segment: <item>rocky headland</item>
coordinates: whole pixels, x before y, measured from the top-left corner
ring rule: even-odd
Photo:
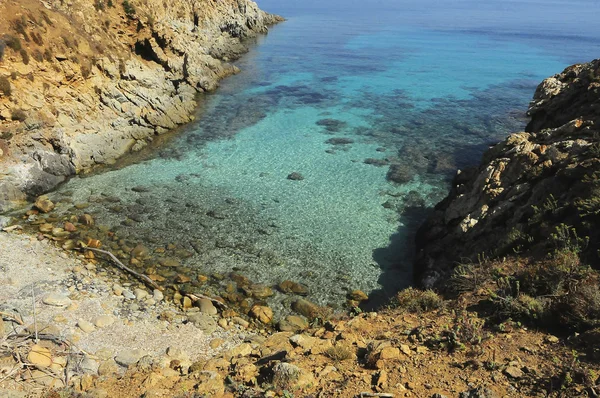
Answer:
[[[480,166],[458,172],[453,182],[450,194],[436,206],[433,213],[420,229],[417,238],[418,251],[416,269],[420,283],[427,287],[442,286],[459,263],[467,264],[486,259],[518,256],[539,258],[558,250],[567,249],[575,251],[584,263],[597,266],[600,262],[600,236],[597,227],[600,221],[600,60],[595,60],[587,64],[571,66],[560,73],[543,81],[538,87],[528,110],[531,119],[524,132],[515,133],[485,152]]]
[[[239,71],[231,62],[245,52],[248,39],[267,31],[269,25],[279,22],[283,18],[261,11],[253,1],[241,0],[183,2],[179,1],[96,0],[90,2],[75,0],[69,2],[27,0],[0,2],[0,213],[22,205],[26,200],[51,190],[70,176],[89,170],[97,165],[110,164],[123,155],[141,150],[157,136],[193,119],[198,94],[215,89],[220,79]]]

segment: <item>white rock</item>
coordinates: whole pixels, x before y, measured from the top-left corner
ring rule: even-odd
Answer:
[[[43,303],[49,305],[61,307],[65,307],[71,304],[71,300],[66,295],[59,293],[48,293],[42,300]]]
[[[112,325],[115,321],[115,320],[112,316],[108,315],[102,315],[95,318],[94,323],[96,327],[100,328]]]
[[[164,299],[164,295],[159,289],[155,289],[153,292],[153,297],[156,302],[159,302],[163,300]]]
[[[95,327],[92,323],[85,320],[80,319],[79,321],[78,319],[77,325],[83,332],[88,333],[95,331]]]

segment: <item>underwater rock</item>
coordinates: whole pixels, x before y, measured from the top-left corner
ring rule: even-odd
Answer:
[[[257,319],[261,322],[265,324],[267,324],[271,322],[273,318],[273,310],[267,306],[256,305],[251,308],[250,313],[253,317]]]
[[[308,288],[303,285],[289,280],[285,280],[278,285],[279,290],[284,293],[291,293],[301,295],[306,295],[310,292],[308,292]]]
[[[34,205],[37,209],[44,213],[47,213],[53,210],[55,206],[53,202],[45,195],[38,197]]]
[[[404,184],[408,182],[412,179],[414,174],[413,170],[404,164],[392,164],[389,169],[386,178],[389,180],[397,183]]]
[[[303,180],[304,178],[300,173],[296,172],[291,172],[287,177],[287,179],[296,181]]]
[[[370,165],[375,165],[373,166],[381,167],[389,165],[389,161],[388,159],[368,158],[364,160],[363,163]]]
[[[325,143],[333,145],[345,145],[354,143],[354,140],[349,138],[343,137],[333,137],[335,138],[331,138],[325,141]]]
[[[319,316],[321,312],[321,308],[317,305],[305,299],[297,299],[292,305],[292,309],[296,312],[308,318],[309,319],[313,319]]]
[[[325,127],[327,131],[332,132],[337,132],[339,131],[346,126],[346,122],[340,120],[327,118],[328,119],[322,119],[316,122],[317,125]]]

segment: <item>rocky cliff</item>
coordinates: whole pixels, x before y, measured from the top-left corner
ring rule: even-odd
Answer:
[[[0,0],[0,213],[16,206],[26,199],[52,189],[69,176],[100,164],[110,164],[123,154],[142,149],[156,136],[193,119],[197,93],[214,89],[222,77],[238,72],[230,62],[247,50],[243,40],[267,31],[267,26],[282,19],[261,11],[254,2],[247,0],[193,1],[163,0],[46,0]]]
[[[538,87],[529,108],[530,121],[525,132],[515,133],[486,152],[479,167],[458,172],[453,182],[450,194],[436,206],[434,212],[420,229],[417,238],[418,249],[416,267],[419,282],[425,286],[439,286],[458,263],[476,262],[484,258],[500,258],[513,255],[541,259],[557,250],[567,249],[577,254],[584,263],[597,266],[600,262],[599,254],[600,196],[600,59],[587,64],[571,66],[559,74],[544,80]]]

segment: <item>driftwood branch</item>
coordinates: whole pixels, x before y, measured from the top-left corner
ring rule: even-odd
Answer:
[[[394,396],[394,394],[390,393],[377,393],[365,392],[361,392],[359,395],[359,397],[363,398],[372,397],[389,398],[393,398]]]
[[[86,247],[81,250],[89,250],[95,252],[101,253],[109,256],[117,265],[121,269],[129,273],[137,278],[141,280],[146,284],[150,286],[155,289],[163,290],[164,289],[147,276],[139,273],[126,266],[112,253],[108,251],[89,247]]]

